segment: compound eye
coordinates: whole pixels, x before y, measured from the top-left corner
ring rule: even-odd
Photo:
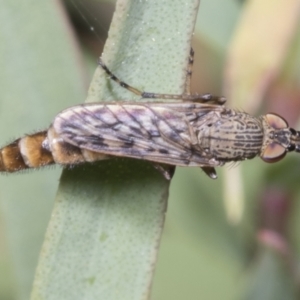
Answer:
[[[268,145],[265,150],[261,156],[262,160],[268,163],[273,163],[278,161],[285,157],[286,153],[286,148],[281,145],[275,142],[273,142]]]
[[[277,115],[272,113],[273,114],[267,114],[265,117],[268,123],[272,128],[277,129],[283,129],[288,127],[288,125],[287,121],[283,118]]]

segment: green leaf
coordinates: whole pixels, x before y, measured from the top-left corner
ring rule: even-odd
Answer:
[[[0,63],[1,67],[0,78],[1,101],[0,118],[0,136],[2,145],[24,134],[47,128],[56,113],[66,107],[81,102],[85,94],[83,82],[82,70],[79,66],[79,55],[70,31],[66,23],[60,7],[56,2],[50,1],[1,1],[0,6]],[[6,232],[0,243],[6,244],[11,264],[11,276],[8,269],[1,270],[0,278],[11,278],[12,294],[20,299],[29,299],[33,278],[38,256],[50,215],[53,199],[55,195],[60,168],[52,169],[0,177],[0,193],[1,217],[5,223]],[[0,299],[6,298],[2,295],[0,290]]]
[[[156,257],[165,214],[169,183],[149,163],[124,159],[116,159],[93,165],[85,165],[64,171],[58,193],[52,218],[48,229],[35,280],[32,299],[115,299],[148,299]],[[160,93],[182,93],[183,89],[192,32],[199,1],[191,0],[185,2],[169,0],[158,4],[152,1],[131,1],[118,1],[116,10],[104,51],[103,60],[119,78],[140,89]],[[102,70],[98,68],[91,84],[87,101],[134,99],[138,98],[108,79]]]

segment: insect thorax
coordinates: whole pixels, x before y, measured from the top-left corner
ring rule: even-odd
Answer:
[[[221,112],[217,112],[213,111],[205,116],[206,120],[203,126],[198,127],[197,138],[198,136],[199,145],[205,152],[209,153],[217,160],[221,162],[234,161],[238,161],[252,158],[259,154],[261,150],[263,141],[263,129],[261,120],[244,113],[237,112],[230,109],[225,109]]]

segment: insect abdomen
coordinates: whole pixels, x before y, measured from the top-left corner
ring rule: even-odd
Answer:
[[[93,162],[106,159],[110,156],[104,154],[92,151],[85,149],[81,149],[81,148],[65,142],[57,133],[51,125],[47,133],[47,138],[44,143],[44,147],[48,148],[52,155],[55,163],[63,165],[73,165],[85,162]]]
[[[47,131],[42,131],[16,140],[10,144],[0,149],[0,172],[14,172],[25,169],[30,168],[35,168],[54,163],[53,157],[50,152],[43,148],[42,144],[45,139],[47,135]]]
[[[90,162],[108,158],[107,156],[102,154],[86,150],[82,150],[79,148],[66,143],[55,134],[54,130],[50,127],[49,131],[44,131],[40,132],[20,138],[0,149],[0,172],[9,172],[9,173],[31,168],[37,168],[56,163],[63,165],[73,165],[85,162]]]

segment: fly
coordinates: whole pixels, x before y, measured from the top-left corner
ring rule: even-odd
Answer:
[[[125,102],[84,104],[68,108],[57,115],[48,129],[37,133],[20,138],[0,149],[0,172],[14,172],[29,168],[36,168],[56,163],[66,167],[86,162],[93,162],[116,156],[136,158],[153,162],[156,166],[167,178],[171,177],[167,170],[159,164],[201,167],[208,176],[213,179],[217,177],[215,167],[222,166],[228,162],[241,161],[259,156],[266,162],[276,162],[283,158],[287,152],[295,151],[300,153],[300,132],[289,127],[287,122],[281,117],[271,113],[258,117],[254,117],[246,113],[224,107],[225,97],[216,97],[209,94],[190,94],[190,81],[192,72],[193,56],[193,50],[191,50],[188,67],[185,91],[182,95],[159,94],[140,91],[117,78],[100,59],[99,64],[111,79],[123,87],[144,98],[173,100],[168,102],[133,103]]]

